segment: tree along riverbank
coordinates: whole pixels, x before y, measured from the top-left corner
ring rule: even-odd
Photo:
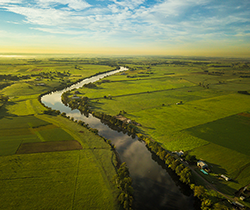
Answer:
[[[139,140],[141,140],[145,142],[149,150],[159,157],[164,163],[178,175],[180,181],[186,184],[193,190],[194,194],[200,201],[202,210],[211,209],[229,209],[231,208],[227,201],[225,203],[220,193],[216,189],[210,188],[216,191],[212,196],[207,191],[204,186],[196,185],[195,183],[195,179],[203,179],[191,168],[192,161],[189,161],[190,164],[186,164],[183,159],[187,159],[191,158],[188,155],[181,158],[175,155],[170,151],[168,151],[161,147],[160,144],[144,135],[140,131],[139,126],[137,122],[130,121],[129,119],[122,121],[116,116],[112,116],[101,112],[91,111],[91,108],[88,103],[89,99],[85,97],[74,99],[70,98],[71,94],[68,91],[62,98],[62,100],[67,102],[68,105],[73,109],[78,109],[81,113],[90,114],[90,113],[95,117],[100,119],[102,123],[106,124],[111,128],[115,130],[122,131],[134,137],[138,136]],[[124,111],[120,111],[119,116],[121,116]]]

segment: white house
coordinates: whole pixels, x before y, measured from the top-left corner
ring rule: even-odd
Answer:
[[[200,160],[196,163],[198,164],[196,165],[202,169],[208,168],[208,165],[204,162]]]

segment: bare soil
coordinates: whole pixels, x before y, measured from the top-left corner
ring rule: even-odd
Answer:
[[[51,152],[62,151],[75,150],[79,150],[83,149],[81,145],[78,141],[74,140],[70,141],[60,141],[44,142],[26,143],[21,144],[17,151],[16,150],[16,154],[27,154],[34,153]]]

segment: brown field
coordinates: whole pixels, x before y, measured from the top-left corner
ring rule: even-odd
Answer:
[[[250,117],[250,114],[248,113],[239,113],[238,115],[246,117]]]
[[[53,142],[55,141],[49,142],[41,142],[29,143],[25,143],[21,144],[16,153],[17,154],[23,154],[38,153],[47,152],[64,151],[75,150],[79,150],[83,149],[81,145],[78,141],[74,140],[70,141],[61,141]]]

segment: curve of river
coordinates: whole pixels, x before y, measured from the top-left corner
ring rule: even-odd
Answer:
[[[130,175],[133,181],[132,187],[134,188],[134,209],[152,210],[154,209],[183,210],[192,210],[197,209],[192,192],[187,186],[181,183],[173,172],[164,165],[162,161],[148,150],[144,142],[138,141],[137,138],[133,138],[124,133],[113,130],[96,118],[91,115],[91,114],[87,117],[83,115],[77,110],[72,110],[61,102],[61,96],[63,92],[81,87],[85,84],[96,81],[103,78],[122,71],[129,70],[123,67],[119,67],[121,69],[88,78],[72,86],[61,91],[57,91],[46,95],[41,98],[42,103],[48,107],[61,112],[65,112],[67,116],[74,117],[74,119],[81,120],[89,124],[89,126],[98,130],[100,135],[110,140],[114,144],[122,162],[126,162],[130,172]]]

